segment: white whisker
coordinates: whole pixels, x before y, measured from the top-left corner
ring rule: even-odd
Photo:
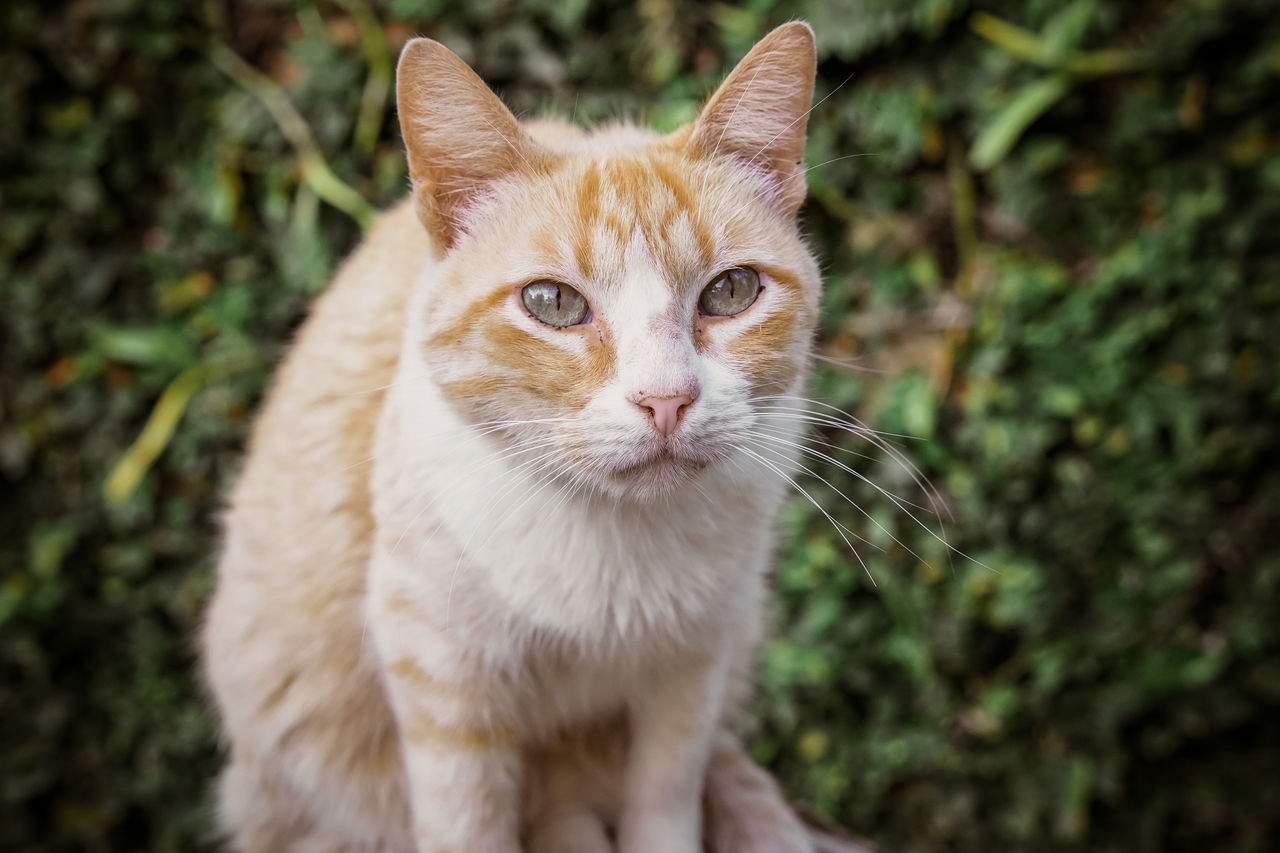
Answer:
[[[885,496],[903,504],[925,512],[931,511],[926,507],[920,506],[875,484],[864,475],[841,462],[832,456],[771,432],[756,431],[753,435],[771,440],[782,446],[790,447],[841,469],[870,485]]]
[[[795,407],[773,406],[755,407],[757,412],[767,412],[794,413],[812,419],[820,419],[824,422],[852,428],[861,433],[889,438],[895,438],[913,441],[926,441],[923,438],[906,434],[889,432],[872,428],[850,416],[850,420],[844,421],[821,412],[813,412],[807,409]]]
[[[941,494],[927,479],[917,466],[900,450],[881,437],[890,437],[914,440],[923,440],[918,437],[874,430],[839,408],[823,402],[793,395],[772,395],[756,399],[762,400],[779,399],[792,400],[821,407],[838,413],[843,418],[836,418],[831,415],[813,412],[806,408],[790,409],[783,407],[773,407],[767,411],[795,411],[794,417],[849,432],[864,438],[885,452],[904,470],[927,497],[936,515],[946,514],[950,518],[950,509]]]
[[[419,439],[432,439],[462,431],[466,432],[459,438],[466,439],[472,439],[492,434],[513,426],[533,424],[567,422],[569,418],[556,418],[554,419],[512,420],[494,421],[476,424],[467,424],[434,433],[418,436]],[[342,469],[344,472],[376,460],[377,456],[371,455]]]
[[[780,476],[805,497],[816,508],[821,512],[836,529],[838,533],[862,566],[873,586],[877,585],[865,562],[841,529],[842,527],[831,514],[824,509],[812,496],[781,468],[750,449],[745,447],[739,447],[740,450],[758,461],[767,468]]]
[[[863,515],[875,526],[891,538],[896,543],[919,561],[924,562],[922,558],[886,528],[867,511],[828,480],[809,467],[796,463],[798,468],[826,485]],[[775,449],[764,442],[756,440],[748,439],[759,448],[781,454]]]
[[[851,361],[839,359],[819,353],[813,352],[810,356],[816,360],[831,364],[851,371],[881,375],[888,375],[889,371],[857,364]]]
[[[785,441],[774,435],[759,433],[756,439],[768,439],[782,446],[789,446],[834,465],[870,486],[889,500],[918,526],[946,548],[948,554],[954,553],[999,575],[999,571],[952,545],[945,537],[945,528],[940,515],[935,508],[924,509],[888,491],[863,474],[844,464],[828,454],[801,446],[792,441]],[[942,535],[932,529],[911,512],[908,506],[931,512],[939,519]],[[828,481],[806,466],[801,468],[828,485],[853,505],[884,532],[889,533],[864,510]],[[878,442],[877,446],[894,456],[895,461],[909,467],[909,471],[924,477],[901,453],[884,442]],[[945,503],[935,489],[917,479],[916,483],[926,494],[932,504],[936,502],[945,508]],[[857,434],[870,438],[868,429],[860,426],[852,430]],[[918,559],[924,560],[894,536],[897,543]],[[849,430],[850,424],[837,422],[833,424]],[[805,400],[813,403],[834,408],[818,401]]]
[[[722,126],[720,134],[714,147],[709,161],[714,162],[729,126],[732,122],[739,108],[750,92],[755,80],[767,65],[773,54],[767,54],[762,60],[735,103],[732,111]],[[704,171],[703,178],[699,193],[700,198],[705,195],[708,172]]]
[[[864,152],[862,153],[856,153],[830,159],[821,163],[808,167],[804,170],[804,174],[827,165],[837,162],[849,159],[871,156],[882,156],[887,152]]]
[[[906,508],[908,504],[860,473],[844,465],[826,454],[802,448],[801,449],[839,467],[870,486],[893,503],[896,507],[902,511],[917,525],[945,547],[949,553],[953,552],[998,574],[998,571],[956,548],[942,536],[924,523]],[[859,506],[828,481],[805,466],[801,466],[805,471],[821,480],[856,507],[884,532],[889,533]],[[922,562],[924,560],[894,536],[897,543]]]
[[[326,396],[339,398],[343,397],[360,396],[384,391],[400,385],[412,382],[418,382],[427,380],[431,378],[429,375],[419,375],[406,378],[402,378],[387,384],[369,389],[357,391],[342,392]]]
[[[841,89],[851,80],[855,74],[851,74],[829,93],[812,105],[803,113],[795,118],[776,134],[747,162],[748,166],[754,164],[755,160],[776,140],[798,122],[806,118],[817,108]]]

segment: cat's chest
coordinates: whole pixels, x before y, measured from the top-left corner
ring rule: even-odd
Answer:
[[[533,741],[550,738],[566,727],[598,720],[626,708],[639,692],[657,676],[656,667],[649,665],[639,666],[634,659],[615,660],[602,658],[597,654],[583,657],[573,652],[563,653],[553,639],[548,643],[536,642],[526,647],[521,663],[519,707],[525,709],[523,723]]]
[[[459,549],[459,571],[467,573],[468,594],[490,599],[493,606],[542,631],[596,649],[676,642],[715,628],[740,592],[757,582],[769,547],[772,518],[763,516],[727,521],[725,514],[694,507],[674,507],[667,511],[647,511],[610,503],[567,500],[554,493],[540,504],[536,487],[467,507],[460,501],[447,510],[444,524]],[[456,590],[461,578],[450,579]]]

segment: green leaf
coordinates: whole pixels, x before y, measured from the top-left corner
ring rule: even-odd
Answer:
[[[1065,74],[1056,74],[1025,85],[1004,109],[976,140],[970,154],[970,163],[976,170],[985,171],[1002,161],[1030,125],[1046,112],[1070,90],[1071,79]]]
[[[1096,0],[1074,0],[1047,22],[1043,34],[1043,56],[1046,64],[1057,65],[1065,60],[1081,41],[1096,10]]]
[[[194,353],[188,340],[176,330],[167,326],[138,327],[100,326],[93,330],[92,337],[95,348],[104,356],[112,360],[137,366],[161,368],[177,371],[188,366],[194,361]]]

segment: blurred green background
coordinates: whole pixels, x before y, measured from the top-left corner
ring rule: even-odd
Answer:
[[[548,113],[590,122],[626,116],[667,129],[690,119],[720,77],[771,25],[802,16],[818,31],[820,104],[811,118],[808,229],[827,269],[823,355],[812,394],[885,430],[919,437],[896,444],[947,499],[946,538],[989,568],[954,554],[859,476],[922,504],[929,497],[885,451],[831,427],[814,431],[854,473],[817,459],[801,486],[858,536],[865,573],[830,522],[799,497],[788,511],[779,579],[779,634],[764,656],[754,751],[795,795],[892,851],[1259,851],[1280,849],[1280,11],[1264,0],[835,0],[725,4],[371,0],[105,0],[53,3],[8,0],[0,10],[0,850],[196,850],[210,847],[208,783],[217,763],[215,740],[193,674],[192,636],[210,585],[219,503],[236,468],[250,416],[292,331],[373,208],[389,205],[407,186],[389,88],[396,49],[412,34],[430,34],[454,48],[524,116]]]

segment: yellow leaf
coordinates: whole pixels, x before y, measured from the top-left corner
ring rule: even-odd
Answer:
[[[202,366],[196,366],[186,370],[170,383],[157,402],[139,436],[112,469],[104,484],[104,496],[109,505],[119,505],[131,495],[144,475],[168,444],[185,409],[191,398],[204,382],[206,372]]]

